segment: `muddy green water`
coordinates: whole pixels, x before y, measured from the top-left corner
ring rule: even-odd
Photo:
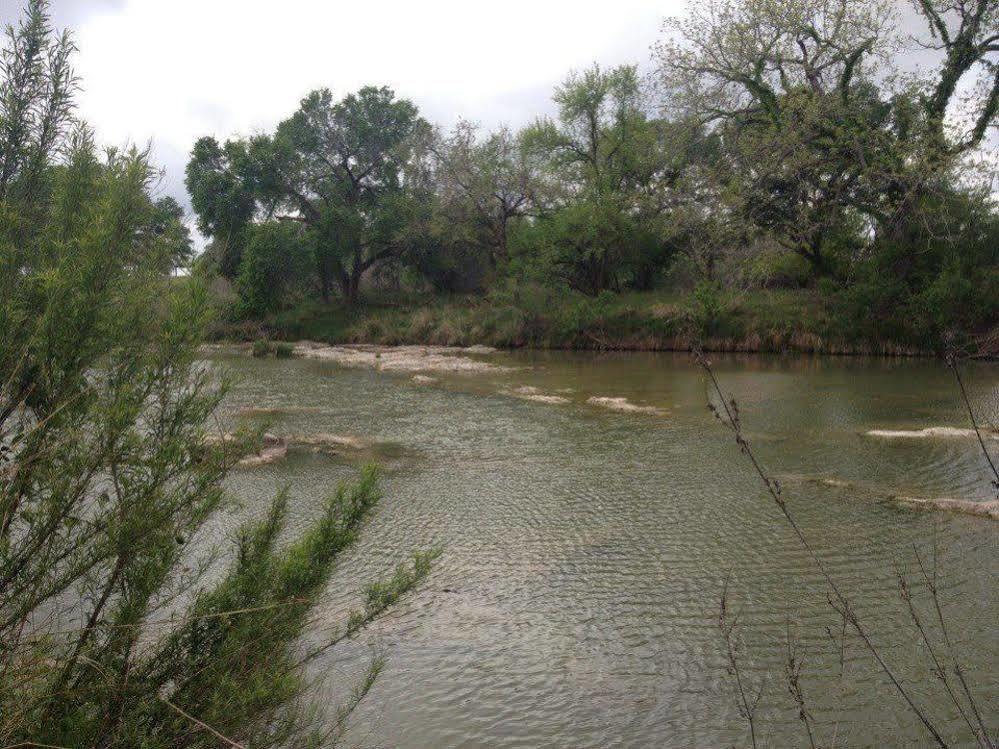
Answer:
[[[211,360],[239,377],[229,408],[273,408],[271,432],[354,434],[377,441],[370,453],[383,463],[385,500],[337,575],[309,636],[316,641],[342,621],[364,584],[389,571],[411,551],[439,545],[444,551],[428,583],[378,624],[316,665],[314,696],[320,705],[336,704],[376,652],[388,657],[385,671],[356,716],[351,741],[364,746],[437,747],[718,747],[750,744],[739,716],[716,617],[725,579],[740,620],[742,677],[763,693],[759,717],[762,746],[808,746],[789,699],[782,669],[789,620],[803,661],[803,684],[822,742],[848,747],[929,746],[927,738],[858,643],[848,639],[843,660],[829,635],[840,628],[820,578],[728,434],[706,409],[706,378],[686,355],[520,353],[475,356],[512,370],[459,375],[430,372],[436,383],[414,382],[412,373],[392,373],[306,360],[257,360],[234,354],[213,355]],[[863,436],[866,430],[968,425],[950,374],[936,362],[715,356],[718,377],[739,402],[745,428],[765,465],[782,480],[787,501],[812,543],[912,692],[961,747],[972,745],[935,678],[896,589],[895,570],[914,573],[912,545],[928,555],[936,540],[942,602],[981,708],[994,731],[999,713],[999,523],[960,515],[912,511],[885,500],[891,494],[989,499],[985,461],[971,439],[879,439]],[[294,450],[279,464],[236,471],[230,483],[247,516],[261,511],[279,486],[290,485],[294,527],[302,527],[337,481],[357,474],[352,461]],[[967,371],[971,399],[984,419],[999,424],[999,367],[978,364]],[[617,412],[586,401],[607,396],[662,410],[657,414]],[[561,404],[534,402],[508,392],[525,386],[569,400]],[[212,527],[220,544],[239,517],[229,513]]]

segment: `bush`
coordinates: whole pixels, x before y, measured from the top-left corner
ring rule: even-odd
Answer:
[[[306,239],[302,236],[299,227],[279,222],[273,222],[248,228],[249,238],[240,263],[237,283],[242,313],[248,316],[262,316],[277,309],[288,301],[288,294],[303,283],[308,276],[309,250]]]
[[[853,281],[837,299],[840,316],[864,337],[909,343],[925,349],[938,348],[963,342],[995,325],[999,317],[999,219],[994,215],[987,196],[951,191],[939,191],[923,196],[911,213],[910,222],[878,240],[872,252],[856,267]]]
[[[746,277],[750,284],[763,288],[803,288],[809,283],[813,273],[812,268],[808,261],[799,254],[784,250],[766,249],[758,254],[750,261],[746,271]]]
[[[619,291],[627,284],[638,287],[648,287],[661,268],[667,264],[672,255],[672,249],[661,241],[652,228],[631,214],[612,197],[596,196],[563,207],[523,232],[517,243],[530,236],[533,243],[523,249],[538,256],[529,265],[551,285],[564,286],[589,296],[596,296],[605,290]]]
[[[251,352],[253,357],[258,358],[266,358],[272,356],[276,358],[291,358],[294,354],[294,346],[286,342],[274,342],[263,339],[254,341]]]
[[[693,291],[688,307],[688,312],[696,334],[705,338],[720,336],[735,336],[739,334],[735,329],[735,323],[733,306],[725,291],[716,283],[709,281],[701,281]]]
[[[23,22],[9,27],[0,58],[3,144],[0,153],[0,436],[0,746],[69,746],[113,749],[252,745],[258,749],[316,745],[318,736],[335,738],[378,674],[380,658],[326,721],[302,703],[309,681],[301,641],[339,557],[353,544],[380,497],[376,472],[367,468],[358,482],[332,492],[315,521],[293,536],[287,533],[287,496],[280,493],[266,514],[238,528],[231,550],[201,543],[207,523],[231,524],[226,476],[250,439],[211,439],[226,389],[219,371],[200,362],[198,347],[211,311],[202,278],[173,279],[163,261],[164,235],[149,226],[150,193],[157,173],[138,150],[108,150],[102,158],[87,131],[63,140],[71,114],[70,37],[54,37],[43,0],[28,0]],[[339,632],[348,638],[379,615],[427,573],[431,555],[419,555],[387,580],[370,585],[358,611],[345,616]],[[26,154],[47,190],[37,191],[20,171]]]

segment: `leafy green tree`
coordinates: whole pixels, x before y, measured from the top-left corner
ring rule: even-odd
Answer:
[[[650,119],[645,110],[645,96],[635,66],[623,66],[606,71],[596,66],[580,74],[572,73],[553,95],[559,110],[558,120],[541,119],[524,132],[524,148],[544,159],[548,178],[538,201],[541,222],[553,221],[547,246],[563,248],[550,255],[563,270],[555,275],[569,279],[570,285],[593,294],[608,288],[619,289],[624,282],[647,289],[658,271],[668,263],[675,249],[665,234],[666,218],[675,206],[677,188],[692,162],[692,130],[686,125]],[[581,264],[575,273],[566,275],[564,263],[577,256]],[[597,223],[589,233],[584,225],[587,214]],[[569,228],[574,225],[584,232],[574,239]]]
[[[999,6],[992,0],[971,0],[967,2],[946,2],[942,0],[914,0],[913,5],[926,22],[926,39],[919,39],[920,44],[939,53],[941,60],[932,77],[925,81],[921,98],[925,113],[928,132],[926,141],[930,148],[950,155],[962,153],[978,147],[994,125],[999,114]],[[969,105],[956,133],[947,133],[946,120],[955,103]],[[976,74],[975,93],[967,100],[961,103],[959,93],[960,85]]]
[[[620,291],[628,273],[662,247],[660,237],[631,215],[611,196],[597,196],[574,202],[552,212],[530,229],[531,247],[542,267],[541,274],[549,280],[564,284],[573,290],[595,297],[605,290]]]
[[[429,135],[429,126],[419,116],[416,107],[407,100],[397,100],[389,88],[366,87],[336,103],[329,89],[316,90],[304,99],[297,113],[280,124],[274,134],[226,145],[226,150],[246,154],[247,166],[237,181],[240,195],[251,194],[262,213],[279,220],[304,224],[310,234],[319,293],[328,302],[335,284],[349,303],[356,302],[364,274],[400,257],[410,245],[407,220],[417,199],[407,188],[407,175],[414,167],[421,140]]]
[[[558,122],[542,118],[524,132],[525,147],[544,156],[560,186],[570,194],[584,188],[597,193],[622,192],[640,178],[640,174],[646,171],[643,159],[650,156],[651,143],[655,138],[643,108],[643,95],[635,66],[623,66],[606,71],[595,66],[581,73],[573,73],[556,90],[553,98],[558,108]]]
[[[673,37],[658,47],[661,79],[669,94],[668,103],[690,116],[715,126],[724,155],[717,177],[730,206],[753,225],[808,260],[819,273],[830,270],[824,241],[850,211],[859,209],[867,199],[869,185],[891,181],[889,174],[905,161],[900,139],[893,137],[893,110],[869,81],[868,71],[885,52],[882,40],[888,36],[887,17],[874,3],[826,3],[810,0],[797,0],[785,6],[754,0],[714,0],[696,7],[688,17],[672,22]]]
[[[159,219],[175,210],[148,197],[153,175],[144,154],[131,149],[98,156],[87,130],[69,132],[45,145],[44,193],[10,188],[0,200],[0,746],[209,747],[242,741],[257,746],[329,746],[340,741],[349,715],[381,669],[377,659],[351,699],[324,726],[302,709],[303,662],[353,635],[427,573],[426,555],[369,589],[363,608],[348,618],[318,649],[302,654],[295,645],[339,555],[353,542],[378,499],[376,474],[367,470],[357,484],[332,492],[317,522],[301,536],[276,545],[285,522],[286,498],[280,495],[264,518],[245,526],[222,574],[208,577],[198,529],[229,501],[221,482],[249,439],[210,441],[209,426],[226,388],[216,372],[199,361],[197,351],[208,308],[198,283],[174,283],[165,275]],[[46,4],[35,0],[9,43],[0,82],[19,101],[37,81],[10,78],[49,34]],[[21,152],[15,149],[0,157],[0,173],[17,175],[9,185],[21,185]]]
[[[166,196],[151,203],[146,231],[149,243],[161,246],[157,254],[163,257],[168,270],[187,267],[193,258],[193,244],[189,229],[186,224],[184,210],[174,198]]]
[[[480,141],[476,127],[466,122],[460,122],[436,150],[439,163],[436,179],[441,218],[450,233],[462,233],[463,244],[481,248],[493,269],[509,260],[508,243],[511,223],[529,214],[533,207],[539,179],[539,164],[523,146],[522,139],[503,126]]]
[[[249,238],[241,262],[237,284],[240,300],[246,313],[255,316],[260,316],[277,308],[286,298],[290,290],[302,285],[310,270],[311,250],[308,239],[301,227],[286,223],[270,222],[247,228]]]
[[[920,194],[920,203],[894,231],[877,237],[872,248],[851,271],[850,282],[837,301],[856,328],[872,339],[908,340],[919,345],[955,348],[968,344],[976,334],[987,335],[999,317],[999,219],[987,190],[969,192],[944,184]]]
[[[198,229],[212,241],[206,251],[213,257],[221,275],[233,280],[237,276],[245,240],[244,232],[254,215],[256,208],[248,157],[244,143],[231,141],[222,146],[212,137],[203,137],[196,142],[186,169],[186,186],[191,197],[192,206],[198,219]]]
[[[16,196],[23,206],[30,207],[31,199],[41,187],[50,156],[72,124],[72,113],[77,81],[71,63],[75,47],[68,33],[54,34],[49,21],[46,3],[39,0],[30,0],[18,24],[7,26],[5,43],[0,54],[0,69],[4,73],[0,82],[0,201]]]
[[[995,118],[998,89],[985,93],[975,105],[970,130],[958,139],[944,133],[943,120],[955,95],[957,81],[977,66],[992,80],[997,27],[994,3],[916,3],[943,58],[937,75],[904,87],[885,88],[898,74],[891,57],[900,41],[890,6],[875,2],[826,3],[821,0],[795,0],[780,5],[760,0],[710,0],[694,7],[687,17],[669,22],[670,38],[658,47],[661,83],[667,92],[666,104],[712,127],[725,151],[719,189],[729,208],[791,251],[809,260],[817,274],[845,272],[843,265],[861,253],[875,233],[892,232],[915,210],[928,204],[920,196],[955,166],[954,157],[976,147]],[[853,244],[845,259],[836,259],[837,249]],[[852,228],[853,241],[842,241]]]

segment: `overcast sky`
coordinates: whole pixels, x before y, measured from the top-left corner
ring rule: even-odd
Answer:
[[[585,0],[347,0],[52,0],[53,24],[72,27],[80,50],[75,62],[82,81],[79,110],[105,143],[152,142],[154,159],[168,173],[161,189],[187,205],[182,172],[194,139],[207,133],[222,138],[271,128],[293,112],[308,90],[325,85],[341,96],[366,84],[389,85],[400,95],[413,99],[430,121],[448,127],[460,116],[490,127],[502,123],[518,126],[551,109],[550,92],[569,70],[591,64],[650,63],[650,47],[658,37],[663,18],[681,11],[685,0],[616,0],[610,3]],[[0,0],[0,21],[15,19],[24,0]]]

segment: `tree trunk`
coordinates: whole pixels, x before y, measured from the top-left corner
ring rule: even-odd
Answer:
[[[339,284],[343,299],[346,304],[350,306],[355,305],[359,298],[359,293],[362,271],[356,267],[349,271],[345,270],[340,274]]]
[[[498,234],[497,251],[496,255],[493,259],[493,263],[494,269],[500,262],[505,263],[508,258],[508,226],[509,216],[504,213],[500,220]]]

